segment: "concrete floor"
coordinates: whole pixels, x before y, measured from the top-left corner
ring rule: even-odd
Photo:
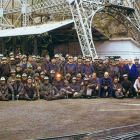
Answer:
[[[125,99],[121,100],[113,99],[63,99],[65,100],[48,101],[42,100],[34,101],[28,102],[30,101],[18,101],[0,102],[0,140],[16,140],[31,139],[35,139],[51,137],[65,135],[75,134],[89,132],[111,128],[128,125],[132,124],[136,124],[140,123],[140,99]]]

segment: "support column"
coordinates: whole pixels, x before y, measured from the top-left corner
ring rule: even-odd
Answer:
[[[34,36],[34,55],[38,55],[37,44],[37,36]]]

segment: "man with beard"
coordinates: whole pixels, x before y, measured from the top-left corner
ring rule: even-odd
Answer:
[[[15,60],[16,59],[12,58],[10,60],[10,72],[12,69],[16,70],[16,67]]]
[[[37,66],[40,65],[40,61],[41,59],[39,55],[36,57],[36,64]]]
[[[131,81],[128,80],[128,76],[129,75],[125,74],[123,76],[124,78],[124,82],[123,80],[121,84],[122,88],[123,95],[125,98],[129,98],[127,97],[131,98],[132,96],[132,85]]]
[[[8,93],[8,86],[7,85],[4,77],[1,77],[0,82],[0,101],[9,101],[9,99],[11,96],[12,95]]]
[[[99,78],[96,77],[96,73],[93,73],[91,78],[89,78],[89,83],[88,88],[92,89],[92,96],[99,97],[100,97],[100,82]]]
[[[113,96],[117,98],[118,99],[123,99],[122,87],[121,86],[118,82],[118,77],[114,77],[113,82]]]
[[[73,77],[77,75],[77,67],[73,62],[73,57],[71,56],[69,57],[69,61],[66,65],[65,63],[65,75],[68,73],[72,74],[71,75],[71,77]]]
[[[20,59],[18,55],[15,57],[16,66],[18,64],[20,64]]]
[[[22,80],[21,80],[24,86],[28,85],[27,84],[27,75],[28,74],[24,73],[22,75]]]
[[[136,56],[134,60],[136,67],[137,65],[138,72],[140,75],[140,69],[139,58],[137,57]]]
[[[16,75],[16,81],[9,84],[8,86],[11,91],[12,95],[12,100],[15,100],[15,96],[17,100],[18,99],[23,100],[24,98],[24,86],[22,82],[21,81],[21,76],[20,75]]]
[[[52,92],[52,86],[49,82],[49,78],[47,77],[48,76],[44,77],[44,82],[41,87],[40,96],[44,98],[46,101],[46,99]]]
[[[108,70],[109,66],[109,58],[107,56],[105,59],[105,64]]]
[[[32,83],[32,79],[29,75],[27,82],[27,85],[24,87],[25,91],[25,99],[28,101],[33,101],[37,99],[37,91],[35,87]]]
[[[95,72],[96,72],[98,78],[99,78],[103,77],[105,72],[107,71],[107,67],[103,62],[103,58],[101,56],[99,59],[99,62],[96,66]]]
[[[119,59],[115,59],[116,67],[117,65],[118,69],[120,64]]]
[[[77,65],[77,72],[80,73],[81,73],[82,69],[84,65],[82,62],[82,58],[80,54],[78,57],[78,61],[76,65]]]
[[[82,71],[81,72],[83,77],[91,77],[91,76],[94,71],[94,70],[90,64],[90,60],[88,59],[86,59],[86,66],[83,66]]]
[[[7,82],[7,84],[9,84],[16,81],[16,73],[15,75],[16,71],[13,69],[10,71],[11,75],[8,79]]]
[[[2,62],[0,66],[1,76],[5,77],[6,80],[6,82],[10,74],[10,67],[7,61],[7,59],[8,58],[4,57],[2,58]]]
[[[32,68],[32,65],[28,65],[27,67],[28,68],[24,70],[24,73],[28,74],[27,75],[28,78],[30,75],[33,80],[34,76],[34,72]]]
[[[104,73],[104,78],[103,76],[100,80],[100,93],[102,98],[108,97],[112,98],[112,94],[113,90],[112,85],[112,79],[113,78],[109,77],[109,73],[107,72]]]

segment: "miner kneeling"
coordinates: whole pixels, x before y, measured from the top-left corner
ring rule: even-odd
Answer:
[[[32,101],[37,99],[37,91],[35,87],[32,83],[32,79],[29,75],[27,82],[27,85],[24,87],[25,91],[25,99],[28,101]]]
[[[8,93],[8,87],[6,83],[6,81],[4,77],[1,77],[0,82],[1,83],[0,86],[0,101],[8,101],[11,96],[12,95]]]

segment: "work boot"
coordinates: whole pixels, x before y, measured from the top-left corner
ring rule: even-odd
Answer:
[[[48,101],[52,100],[51,99],[51,96],[49,96],[45,99]]]
[[[2,100],[5,101],[6,101],[6,99],[5,95],[2,95]]]

